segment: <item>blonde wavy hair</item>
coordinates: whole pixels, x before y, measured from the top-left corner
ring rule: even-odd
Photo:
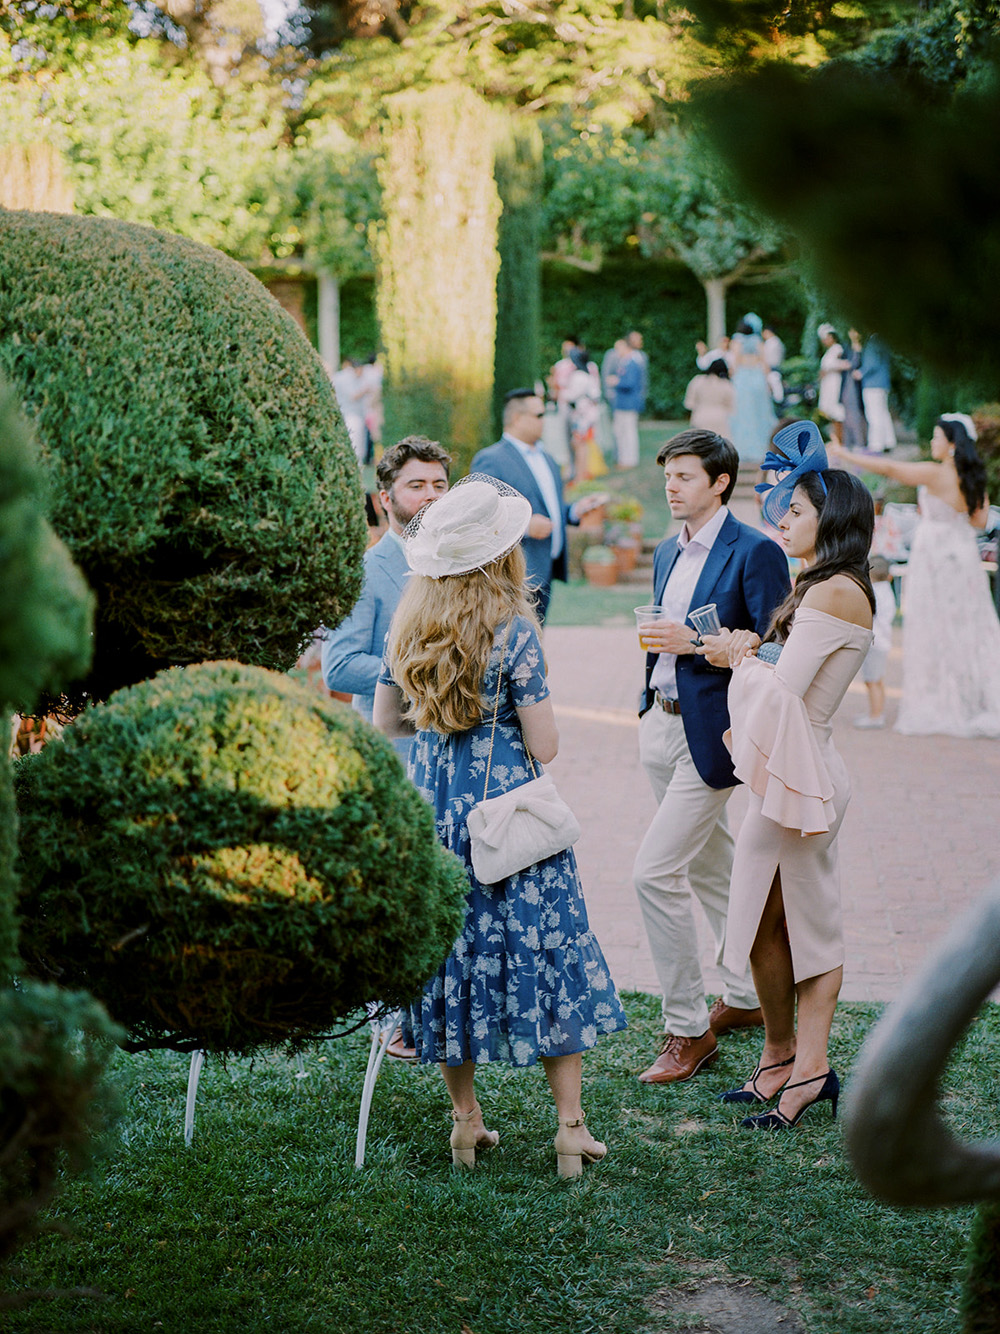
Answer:
[[[445,734],[464,732],[481,722],[492,702],[483,701],[482,685],[497,627],[520,615],[540,630],[536,614],[525,590],[526,564],[520,545],[482,569],[438,579],[413,574],[408,580],[390,628],[388,639],[388,663],[394,680],[408,700],[403,714],[419,730],[432,730]]]

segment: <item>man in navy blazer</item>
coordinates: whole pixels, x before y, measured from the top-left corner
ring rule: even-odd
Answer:
[[[447,492],[450,456],[439,444],[421,436],[408,436],[384,453],[376,468],[380,500],[389,522],[388,531],[364,554],[364,580],[360,598],[347,618],[335,630],[326,632],[321,655],[323,679],[330,690],[353,694],[353,708],[371,723],[374,697],[387,632],[409,570],[400,533],[421,508]],[[396,744],[404,761],[410,749],[409,738]]]
[[[659,805],[635,859],[634,880],[663,997],[664,1041],[658,1058],[639,1078],[645,1083],[670,1083],[688,1079],[717,1057],[717,1034],[763,1022],[747,969],[741,978],[721,966],[734,843],[726,819],[726,803],[736,783],[731,759],[722,738],[729,725],[727,694],[731,673],[695,652],[699,637],[689,618],[690,611],[714,602],[722,628],[754,630],[763,637],[775,608],[790,591],[786,554],[773,540],[735,519],[726,504],[736,483],[739,461],[734,445],[709,430],[688,430],[668,441],[658,455],[672,518],[684,521],[680,533],[659,543],[654,556],[654,602],[664,608],[664,619],[642,632],[648,651],[640,724],[640,757]],[[723,983],[723,994],[710,1013],[706,1006],[691,894],[700,900],[710,924]]]
[[[526,497],[531,502],[532,516],[521,544],[526,558],[528,582],[534,589],[539,620],[544,622],[550,599],[552,578],[567,578],[566,525],[576,525],[583,514],[607,498],[599,495],[589,496],[569,506],[564,501],[561,474],[556,461],[540,447],[545,412],[544,401],[530,388],[518,388],[504,395],[503,436],[498,442],[480,451],[472,460],[471,471],[484,473],[503,481]]]

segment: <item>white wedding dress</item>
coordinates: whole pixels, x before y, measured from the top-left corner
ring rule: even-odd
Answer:
[[[918,495],[920,514],[909,556],[903,590],[903,691],[895,730],[908,734],[946,734],[959,737],[1000,737],[1000,626],[969,518],[921,487]]]

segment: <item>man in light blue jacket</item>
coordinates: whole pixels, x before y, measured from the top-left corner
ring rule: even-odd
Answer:
[[[322,676],[329,690],[353,694],[353,708],[370,723],[372,719],[374,696],[387,634],[409,570],[400,533],[423,507],[448,492],[451,457],[438,443],[421,436],[408,436],[384,453],[376,468],[380,502],[388,518],[389,530],[364,554],[364,580],[361,595],[348,617],[334,631],[326,631],[321,653]],[[386,1049],[389,1056],[408,1061],[416,1060],[412,1034],[398,1027]],[[392,742],[405,765],[409,756],[410,737]]]
[[[450,456],[439,444],[421,436],[408,436],[384,453],[376,468],[380,500],[390,525],[381,539],[365,553],[363,592],[350,614],[334,631],[327,631],[322,647],[322,676],[329,689],[353,695],[353,708],[371,722],[373,702],[387,631],[401,595],[408,568],[400,533],[419,510],[447,492]],[[410,739],[394,742],[404,762],[409,752]]]

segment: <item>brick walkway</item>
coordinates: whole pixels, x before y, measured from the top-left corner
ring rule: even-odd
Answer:
[[[1000,872],[996,793],[1000,785],[1000,741],[898,736],[890,730],[862,733],[851,726],[852,719],[867,708],[863,684],[854,681],[834,721],[834,739],[852,777],[853,797],[841,833],[841,863],[847,946],[844,1000],[890,1000],[933,942]],[[544,635],[550,682],[561,735],[561,751],[550,769],[584,830],[577,848],[590,918],[621,990],[659,991],[630,877],[633,858],[655,804],[638,760],[636,704],[642,679],[642,659],[633,627],[551,627]],[[888,675],[890,720],[898,703],[901,662],[898,631]],[[706,930],[699,913],[706,987],[717,990]],[[729,805],[734,831],[742,817],[746,799],[738,789]]]

